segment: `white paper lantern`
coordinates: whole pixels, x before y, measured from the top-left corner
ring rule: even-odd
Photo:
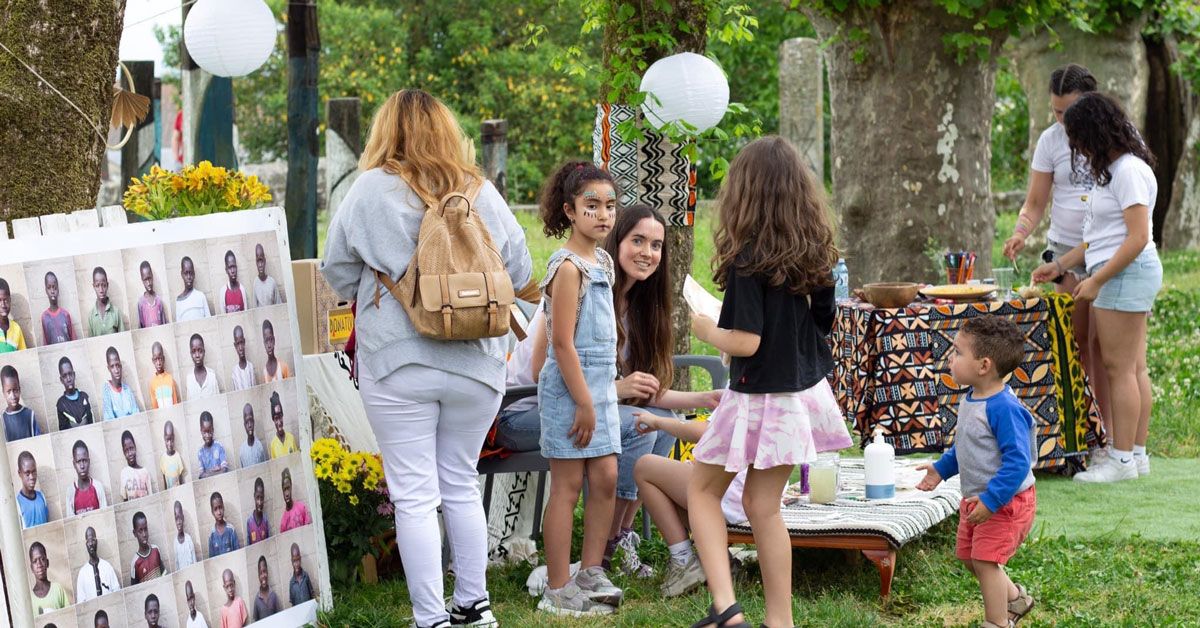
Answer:
[[[660,59],[649,67],[641,81],[640,90],[648,95],[642,108],[649,122],[656,127],[681,120],[691,125],[702,132],[718,124],[726,113],[729,101],[729,87],[727,78],[719,66],[707,57],[695,53],[685,52]]]
[[[198,0],[187,14],[184,26],[185,43],[189,54],[200,67],[215,75],[227,77],[244,76],[264,65],[274,48],[277,36],[276,20],[271,10],[262,0]]]

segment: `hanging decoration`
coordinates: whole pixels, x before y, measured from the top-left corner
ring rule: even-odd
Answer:
[[[729,87],[727,78],[721,68],[709,58],[695,53],[687,52],[660,58],[648,68],[642,79],[640,91],[646,94],[643,111],[649,123],[658,129],[675,122],[683,122],[697,133],[701,133],[717,125],[726,113],[729,103]]]
[[[228,77],[244,76],[260,68],[266,61],[274,49],[278,32],[274,14],[262,0],[197,0],[187,14],[184,24],[184,40],[189,55],[202,69],[217,76]]]

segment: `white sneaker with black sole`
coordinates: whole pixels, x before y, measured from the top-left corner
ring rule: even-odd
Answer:
[[[468,606],[460,606],[450,603],[446,606],[450,616],[450,626],[466,626],[488,628],[498,628],[500,624],[493,614],[490,608],[490,602],[488,598],[484,598]]]
[[[1076,474],[1073,479],[1078,482],[1091,483],[1112,483],[1139,478],[1137,466],[1133,460],[1122,462],[1114,456],[1110,456],[1100,462],[1091,466],[1087,471]]]

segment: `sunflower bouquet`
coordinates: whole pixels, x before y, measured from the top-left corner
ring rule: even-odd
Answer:
[[[122,200],[126,209],[151,220],[225,212],[258,207],[272,200],[269,188],[255,176],[213,165],[208,160],[184,167],[178,174],[152,165],[150,172],[140,178],[133,178]]]
[[[319,487],[322,506],[325,537],[333,577],[340,581],[350,581],[363,556],[379,554],[380,546],[374,540],[393,527],[393,511],[380,456],[374,453],[350,451],[333,438],[325,438],[314,441],[310,454],[314,464],[314,471]]]

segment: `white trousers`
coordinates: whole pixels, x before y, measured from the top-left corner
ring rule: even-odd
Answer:
[[[442,569],[441,536],[436,510],[440,504],[456,571],[454,602],[465,606],[486,597],[487,527],[477,480],[476,466],[481,447],[501,403],[502,394],[480,382],[460,375],[420,365],[408,365],[377,381],[364,371],[360,377],[360,389],[366,412],[381,450],[385,475],[394,509],[397,538],[416,623],[426,627],[449,618],[444,605],[444,575]]]

